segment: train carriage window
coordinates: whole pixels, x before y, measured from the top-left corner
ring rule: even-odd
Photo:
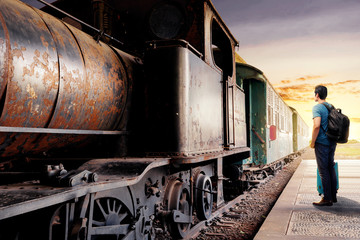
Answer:
[[[285,131],[285,103],[281,100],[280,99],[281,109],[280,107],[281,121],[281,130],[284,131]]]
[[[222,69],[225,79],[229,76],[231,77],[233,73],[233,55],[232,48],[230,40],[226,34],[222,29],[215,19],[213,19],[212,24],[212,30],[211,34],[212,38],[212,52],[213,58],[215,65],[221,69]]]
[[[285,131],[288,132],[289,132],[289,114],[287,109],[285,109]]]
[[[271,125],[271,118],[272,114],[271,107],[272,106],[268,105],[268,109],[267,116],[268,120],[267,118],[268,125]]]
[[[269,98],[268,102],[271,107],[273,107],[273,94],[272,90],[268,85],[268,94]]]
[[[292,118],[292,112],[288,111],[287,115],[288,113],[287,120],[287,132],[291,132],[291,128]]]
[[[273,97],[274,99],[274,93],[269,85],[267,85],[267,94],[268,110],[268,125],[274,125],[274,102]]]
[[[279,101],[279,119],[280,117],[279,122],[279,128],[282,132],[283,128],[283,124],[282,113],[282,106],[283,108],[282,103],[283,102]]]

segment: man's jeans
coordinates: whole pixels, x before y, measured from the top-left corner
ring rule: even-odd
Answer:
[[[319,170],[319,174],[322,182],[324,193],[324,199],[327,200],[331,200],[335,199],[337,191],[336,186],[337,188],[337,182],[336,175],[334,167],[335,163],[334,162],[334,156],[336,147],[336,143],[332,143],[329,145],[325,145],[317,143],[315,143],[315,152],[317,164]]]

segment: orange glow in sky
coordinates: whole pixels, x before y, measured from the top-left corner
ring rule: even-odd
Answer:
[[[350,139],[360,139],[360,23],[360,1],[326,0],[259,0],[255,1],[251,0],[211,0],[239,43],[238,53],[247,63],[256,67],[263,71],[267,78],[284,99],[286,103],[297,110],[308,125],[311,133],[313,124],[312,115],[312,107],[317,104],[314,100],[314,87],[319,84],[325,85],[328,89],[328,96],[326,100],[347,115],[350,119]]]
[[[350,139],[360,139],[360,56],[360,45],[358,41],[360,38],[360,33],[356,38],[348,36],[336,35],[307,39],[309,38],[302,38],[268,44],[261,46],[250,46],[239,52],[245,59],[248,63],[257,62],[257,67],[261,69],[288,105],[292,106],[297,110],[308,125],[311,131],[312,125],[312,107],[317,104],[314,100],[314,87],[320,83],[328,88],[328,96],[326,100],[337,108],[343,109],[341,111],[350,118]],[[336,44],[336,42],[341,42],[341,44]],[[254,56],[251,53],[256,52]]]

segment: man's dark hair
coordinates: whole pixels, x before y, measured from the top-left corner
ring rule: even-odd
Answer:
[[[319,98],[323,100],[325,100],[327,96],[327,89],[326,87],[321,85],[317,85],[315,88],[315,94],[319,94]]]

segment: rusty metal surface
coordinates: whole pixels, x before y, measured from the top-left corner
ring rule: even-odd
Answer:
[[[44,127],[49,120],[58,89],[58,64],[55,44],[45,24],[41,19],[31,8],[16,1],[2,1],[0,7],[2,16],[5,21],[9,36],[10,42],[10,52],[11,64],[8,65],[10,69],[7,78],[3,80],[7,87],[6,96],[2,114],[0,120],[0,125],[7,126],[40,127]]]
[[[84,122],[87,121],[76,116],[78,115],[83,115],[85,106],[85,92],[86,80],[85,65],[81,55],[81,51],[76,41],[67,27],[60,21],[46,14],[37,11],[47,24],[47,25],[53,36],[57,49],[59,65],[59,91],[55,110],[49,125],[50,128],[65,128],[78,129],[85,125]]]
[[[0,13],[0,26],[2,31],[0,31],[0,99],[2,99],[3,94],[5,90],[9,72],[9,64],[10,56],[9,58],[10,52],[10,45],[9,34],[3,17]]]
[[[6,38],[6,51],[10,53],[5,55],[8,59],[3,59],[7,73],[2,76],[2,88],[6,90],[2,95],[2,110],[0,121],[0,126],[25,127],[44,127],[50,119],[58,88],[58,75],[57,56],[54,43],[51,35],[48,31],[45,24],[37,14],[32,9],[25,5],[21,4],[19,5],[17,1],[1,1],[0,6],[0,13],[4,21],[2,23]],[[0,137],[2,156],[19,151],[15,146],[20,146],[25,144],[28,140],[29,135],[11,134],[2,134]]]
[[[222,91],[221,74],[217,71],[211,68],[190,50],[182,46],[178,46],[177,41],[169,41],[167,45],[157,46],[153,49],[149,49],[145,56],[145,61],[148,61],[145,70],[145,74],[148,78],[149,85],[147,89],[148,99],[146,99],[148,110],[148,115],[146,116],[145,129],[147,135],[153,139],[148,139],[147,147],[149,147],[149,152],[167,152],[174,155],[181,155],[188,156],[192,154],[215,152],[223,150],[223,132]],[[170,75],[173,81],[168,81]]]
[[[125,71],[119,59],[110,47],[103,43],[98,44],[93,38],[75,28],[68,26],[72,31],[76,37],[82,51],[86,68],[85,104],[84,114],[78,116],[86,119],[83,128],[91,129],[112,130],[116,128],[119,121],[119,117],[122,113],[126,98],[126,93],[127,84]]]
[[[92,37],[64,23],[49,15],[17,1],[5,0],[0,2],[0,109],[1,113],[0,126],[15,127],[67,129],[98,130],[117,130],[126,104],[128,91],[127,74],[117,54],[114,50],[104,43],[95,41]],[[60,147],[92,139],[82,136],[58,136],[34,134],[8,133],[0,133],[0,156],[5,157],[29,152],[38,153],[54,147]]]
[[[245,93],[237,87],[235,87],[235,109],[234,113],[235,117],[235,147],[242,147],[247,146],[247,130],[246,116]]]

